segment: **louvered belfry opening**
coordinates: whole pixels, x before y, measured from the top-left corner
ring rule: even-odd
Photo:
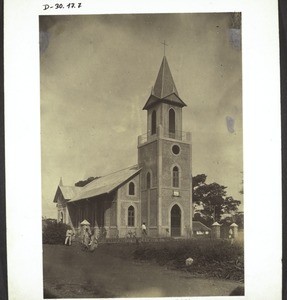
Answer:
[[[151,126],[151,135],[155,134],[156,132],[156,112],[155,109],[152,113]]]
[[[171,108],[169,111],[169,133],[171,138],[174,138],[175,136],[175,111]]]

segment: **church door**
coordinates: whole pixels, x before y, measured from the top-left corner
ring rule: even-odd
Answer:
[[[181,235],[181,211],[179,206],[178,205],[174,205],[172,208],[171,213],[171,236],[176,237]]]

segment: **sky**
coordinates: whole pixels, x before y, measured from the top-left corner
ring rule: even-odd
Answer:
[[[137,164],[137,137],[147,132],[146,123],[146,111],[142,110],[150,94],[158,73],[163,56],[163,41],[167,42],[166,55],[180,98],[188,105],[183,110],[183,131],[192,132],[192,175],[207,174],[207,183],[216,182],[228,187],[226,194],[242,201],[242,196],[239,192],[242,188],[243,166],[242,122],[242,92],[241,33],[239,21],[232,13],[196,14],[101,15],[49,16],[40,16],[40,53],[41,125],[42,177],[42,200],[43,216],[56,218],[56,208],[53,199],[61,176],[65,185],[71,185],[90,176],[101,176]]]

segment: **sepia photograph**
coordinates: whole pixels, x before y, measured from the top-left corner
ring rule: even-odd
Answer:
[[[163,14],[56,15],[39,16],[40,51],[42,217],[43,267],[44,298],[180,297],[244,295],[244,239],[242,85],[241,13],[171,13]]]
[[[278,3],[270,0],[192,0],[100,1],[60,2],[32,0],[25,2],[5,1],[4,39],[5,193],[6,226],[1,229],[6,233],[7,273],[7,297],[14,300],[127,298],[214,299],[282,299],[282,193],[280,84]]]

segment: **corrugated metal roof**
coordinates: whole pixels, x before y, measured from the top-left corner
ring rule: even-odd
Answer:
[[[67,186],[59,185],[56,192],[53,202],[57,202],[57,198],[60,191],[62,193],[63,197],[65,200],[69,200],[76,196],[79,192],[81,189],[81,187],[73,186]]]
[[[195,231],[210,231],[211,229],[199,221],[192,221],[192,230]]]
[[[129,168],[115,172],[105,176],[99,178],[91,182],[82,188],[80,192],[74,197],[68,202],[70,202],[79,201],[77,200],[85,199],[101,195],[112,191],[129,180],[140,172],[140,169],[136,166],[134,166]]]
[[[69,200],[76,196],[79,192],[81,189],[81,187],[73,186],[59,186],[60,189],[63,195],[64,199]]]

